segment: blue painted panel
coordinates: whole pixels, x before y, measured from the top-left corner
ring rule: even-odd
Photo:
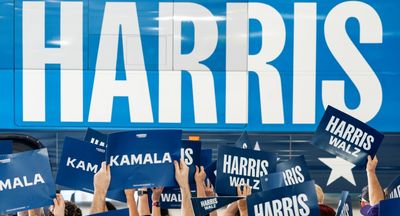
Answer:
[[[366,0],[359,3],[377,15],[382,27],[382,43],[361,43],[360,38],[367,37],[356,18],[350,18],[345,25],[346,34],[374,72],[355,71],[361,63],[355,61],[352,69],[362,81],[355,81],[343,67],[343,62],[335,58],[333,49],[327,45],[327,18],[332,17],[333,12],[343,5],[345,1],[274,1],[270,0],[254,1],[196,0],[190,1],[178,0],[176,4],[183,3],[201,8],[211,15],[194,19],[199,22],[217,26],[218,35],[212,35],[206,31],[201,38],[195,36],[197,26],[188,18],[171,13],[170,32],[166,35],[160,35],[160,4],[171,3],[175,1],[135,0],[135,4],[139,28],[137,34],[123,35],[119,33],[115,35],[100,35],[103,29],[106,4],[121,2],[134,3],[127,0],[113,1],[83,0],[82,5],[82,64],[80,70],[76,65],[66,69],[79,69],[83,78],[82,83],[76,81],[76,87],[83,85],[83,105],[69,104],[82,110],[83,119],[70,122],[61,120],[61,86],[60,65],[55,63],[31,68],[23,68],[23,21],[22,16],[25,11],[21,0],[14,1],[9,0],[0,2],[0,44],[2,48],[0,52],[1,85],[0,102],[0,128],[5,129],[61,128],[74,129],[89,127],[116,128],[181,128],[187,130],[216,130],[221,131],[242,130],[266,132],[313,132],[324,112],[326,98],[323,94],[323,83],[327,81],[344,81],[344,104],[350,109],[357,109],[361,102],[367,100],[368,96],[361,97],[366,90],[360,90],[359,86],[377,78],[382,89],[382,103],[368,119],[370,125],[382,132],[400,132],[400,116],[397,112],[400,108],[398,96],[400,77],[400,64],[397,53],[400,48],[400,29],[396,20],[400,18],[396,9],[400,6],[400,2],[387,0],[381,1]],[[236,97],[238,104],[244,103],[247,109],[236,107],[248,117],[239,122],[231,122],[227,113],[228,94],[236,94],[241,91],[240,84],[236,83],[238,92],[228,92],[228,73],[236,74],[247,73],[243,68],[229,68],[227,61],[228,36],[243,37],[247,42],[249,55],[256,55],[262,46],[276,43],[265,39],[276,32],[262,28],[261,22],[250,18],[248,29],[244,35],[230,35],[227,26],[228,7],[238,3],[242,4],[242,12],[251,18],[251,4],[259,3],[272,8],[284,22],[285,38],[283,49],[274,60],[266,63],[277,69],[280,81],[274,88],[270,89],[271,72],[258,68],[249,71],[248,83],[243,90],[247,96],[241,101]],[[146,123],[130,120],[130,114],[136,107],[129,107],[127,97],[118,95],[114,98],[111,121],[94,122],[89,119],[94,92],[95,75],[114,73],[116,69],[115,79],[122,83],[127,79],[126,72],[140,72],[137,66],[127,66],[138,59],[126,54],[128,49],[139,49],[129,44],[124,43],[124,37],[140,37],[143,50],[136,52],[143,54],[147,80],[139,85],[145,95],[145,86],[149,89],[152,119]],[[295,10],[301,3],[316,4],[316,32],[315,83],[315,95],[311,121],[306,123],[297,123],[294,114],[294,99],[294,49],[296,15]],[[38,109],[23,105],[23,71],[29,69],[46,70],[45,93],[46,97],[45,118],[36,121],[24,120],[23,109]],[[159,114],[162,110],[160,103],[160,81],[160,73],[170,73],[170,70],[182,71],[180,85],[168,83],[171,90],[181,86],[181,103],[180,122],[161,122]],[[57,50],[61,47],[73,44],[76,41],[61,41],[61,7],[60,1],[45,1],[44,34],[45,48]],[[200,62],[205,67],[183,68],[175,61],[174,54],[180,42],[182,55],[191,53],[195,44],[213,37],[218,37],[215,49],[207,58]],[[101,37],[113,37],[118,45],[117,53],[106,53],[115,58],[109,60],[115,63],[115,67],[99,68],[99,45]],[[208,87],[203,82],[210,73],[212,78],[211,86],[215,88],[204,98],[215,99],[215,104],[196,105],[193,88],[205,93]],[[168,42],[172,42],[165,55],[172,58],[171,62],[159,58],[159,37]],[[198,112],[203,107],[212,107],[216,109],[205,109],[209,116],[216,116],[215,121],[206,118],[205,122],[197,120],[202,118]],[[267,116],[262,116],[275,108],[283,115],[275,123],[270,119],[277,117],[276,112]],[[250,57],[239,60],[247,67],[251,66]],[[175,29],[181,20],[181,35],[174,34]],[[300,101],[309,97],[308,92],[300,92]],[[313,72],[305,70],[300,77],[307,78]],[[278,95],[282,101],[270,98],[271,92]],[[345,48],[344,43],[336,43],[335,48]],[[114,90],[107,84],[103,88],[110,92]],[[189,72],[201,73],[200,79]],[[121,13],[112,19],[120,18],[127,14]],[[337,96],[337,92],[329,92],[330,97]],[[239,80],[246,83],[246,75]],[[333,23],[339,23],[339,19],[334,19]],[[376,90],[371,93],[381,95]],[[80,2],[70,0],[62,2]],[[260,78],[260,74],[264,74],[265,78]],[[268,106],[261,106],[265,101]],[[282,95],[277,94],[281,88]],[[368,13],[364,11],[360,15]]]
[[[14,39],[14,7],[13,0],[5,0],[0,3],[0,36],[1,40],[0,41],[0,69],[12,69],[14,65],[14,51],[13,47]]]

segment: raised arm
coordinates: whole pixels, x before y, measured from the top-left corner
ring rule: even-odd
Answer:
[[[152,215],[155,216],[161,216],[160,201],[161,196],[163,189],[163,187],[159,188],[153,188],[152,191]]]
[[[127,205],[129,209],[129,216],[139,216],[139,215],[136,202],[135,200],[135,196],[134,195],[136,190],[134,189],[126,189],[125,192],[126,197],[127,201]]]
[[[368,161],[366,169],[367,173],[368,181],[368,186],[370,203],[373,207],[373,205],[379,204],[380,201],[384,200],[384,195],[383,191],[376,174],[376,168],[378,164],[378,160],[376,155],[373,160],[370,155],[369,157],[368,155]]]
[[[51,207],[50,205],[49,211],[52,213],[49,215],[60,216],[64,216],[65,214],[65,202],[61,194],[56,194],[56,198],[53,199],[53,203],[54,203]]]
[[[247,205],[246,198],[242,199],[237,201],[239,210],[241,216],[248,216],[248,210]],[[246,197],[251,195],[252,188],[251,187],[246,185],[247,186],[243,186],[243,190],[242,191],[240,186],[237,187],[238,196],[241,196]]]
[[[191,199],[191,195],[188,176],[189,176],[189,167],[185,164],[183,160],[181,160],[179,164],[177,161],[174,161],[175,171],[175,177],[180,187],[182,199],[181,215],[184,216],[195,216],[194,213],[192,204]]]
[[[216,192],[215,194],[214,189],[210,181],[207,178],[207,181],[205,185],[205,189],[206,197],[214,197],[216,196]],[[211,216],[216,216],[218,215],[216,210],[212,212],[208,215]]]
[[[234,203],[229,204],[227,208],[224,213],[224,216],[235,216],[237,213],[239,209],[238,208],[238,203],[236,202],[232,202]]]
[[[148,215],[152,214],[150,212],[148,197],[148,192],[147,188],[143,188],[139,190],[139,215],[142,216]]]
[[[101,169],[95,174],[94,179],[94,194],[90,213],[92,214],[105,212],[107,210],[105,209],[106,203],[105,205],[106,196],[111,179],[110,168],[111,167],[105,163],[107,162],[102,162]]]
[[[200,168],[197,165],[196,168],[195,177],[194,175],[196,185],[197,197],[206,197],[205,186],[206,172],[205,174],[204,168],[202,165]]]

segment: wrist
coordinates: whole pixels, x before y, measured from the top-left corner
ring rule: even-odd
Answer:
[[[152,197],[152,201],[155,202],[159,202],[160,200],[160,196],[154,196],[156,197]]]
[[[247,203],[246,199],[242,199],[237,201],[238,207],[240,210],[247,210]]]
[[[108,193],[104,190],[95,189],[94,194],[94,196],[101,198],[105,198],[104,199],[106,198],[106,193]]]
[[[136,200],[135,199],[134,196],[126,196],[127,202],[131,202]]]
[[[205,180],[197,179],[195,179],[195,183],[201,185],[203,184]]]
[[[160,206],[160,202],[158,201],[153,201],[152,204],[153,207],[155,207],[159,208]]]
[[[180,187],[181,192],[184,193],[188,193],[186,192],[190,193],[190,189],[189,186],[182,186],[184,187]]]
[[[213,193],[207,193],[206,191],[206,196],[209,197],[215,197],[215,194]]]
[[[180,188],[182,196],[191,196],[191,191],[189,187],[182,187]]]
[[[184,190],[189,190],[190,191],[189,183],[188,179],[181,182],[178,182],[179,188],[180,186],[181,191]]]

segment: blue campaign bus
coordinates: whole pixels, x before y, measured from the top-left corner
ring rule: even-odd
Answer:
[[[50,151],[55,173],[64,136],[82,138],[87,127],[108,132],[141,128],[183,128],[186,136],[199,134],[205,147],[216,149],[217,144],[234,143],[243,131],[247,131],[251,138],[258,141],[262,149],[278,152],[282,161],[304,153],[315,180],[329,192],[351,191],[357,194],[366,183],[364,170],[354,170],[355,185],[341,178],[327,186],[330,170],[318,159],[332,156],[311,146],[310,140],[327,106],[332,105],[365,122],[386,135],[378,155],[381,159],[379,172],[384,186],[400,173],[400,159],[397,155],[400,141],[400,65],[399,54],[400,48],[399,1],[391,0],[372,1],[316,0],[281,1],[271,0],[136,0],[34,0],[1,0],[0,5],[0,128],[3,134],[27,134],[40,140]]]

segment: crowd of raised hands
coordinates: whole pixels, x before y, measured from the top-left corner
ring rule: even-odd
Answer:
[[[163,188],[152,188],[151,202],[150,204],[147,194],[147,189],[126,189],[125,193],[130,216],[147,216],[145,215],[161,216],[160,200]],[[112,178],[109,165],[103,162],[99,171],[95,174],[93,183],[94,185],[94,194],[90,212],[92,214],[103,213],[108,211],[106,203],[106,195]],[[189,183],[189,168],[182,160],[179,162],[174,160],[175,174],[175,178],[180,188],[181,196],[181,216],[195,216],[191,200],[192,195]],[[206,173],[203,166],[196,166],[194,178],[196,185],[196,191],[197,197],[213,197],[217,196],[213,186],[207,178]],[[66,210],[66,202],[59,193],[53,201],[54,205],[49,208],[50,215],[59,216],[78,216],[82,215],[71,213]],[[241,199],[241,200],[231,203],[226,209],[223,214],[225,216],[234,216],[239,214],[243,216],[248,216],[246,199]],[[238,186],[237,189],[238,196],[245,197],[251,195],[251,187],[247,186]],[[213,211],[209,216],[218,216],[217,211]],[[134,196],[140,194],[136,200]],[[29,214],[29,216],[34,216],[34,214]]]
[[[164,188],[151,188],[151,199],[148,198],[147,188],[137,189],[125,189],[125,194],[130,216],[145,216],[149,215],[158,216],[165,215],[160,207],[161,195]],[[367,202],[366,204],[372,207],[365,215],[370,216],[379,216],[379,202],[385,199],[387,195],[381,186],[376,173],[378,162],[377,156],[373,158],[369,156],[366,171],[368,179],[368,196],[361,202]],[[94,194],[90,210],[90,214],[105,213],[112,209],[107,208],[106,197],[112,177],[110,170],[110,166],[103,162],[99,171],[95,174],[93,182],[94,186]],[[175,174],[175,178],[180,188],[181,198],[181,216],[194,216],[195,214],[191,200],[192,196],[189,180],[189,168],[182,159],[180,162],[174,160]],[[235,215],[247,216],[248,214],[246,197],[250,196],[252,191],[252,187],[246,186],[237,186],[237,196],[244,198],[229,204],[224,211],[219,212],[215,211],[210,213],[210,216],[217,216],[218,214],[224,216],[237,216]],[[82,212],[74,203],[64,200],[60,194],[57,194],[53,201],[54,203],[49,210],[49,216],[82,216]],[[215,192],[214,187],[207,178],[204,167],[200,166],[196,166],[194,177],[197,197],[202,198],[218,196]],[[36,209],[21,213],[17,216],[40,216],[44,215],[43,209]],[[318,202],[320,209],[323,204],[323,191],[317,187]],[[329,213],[321,210],[321,215],[336,215],[332,209]]]

